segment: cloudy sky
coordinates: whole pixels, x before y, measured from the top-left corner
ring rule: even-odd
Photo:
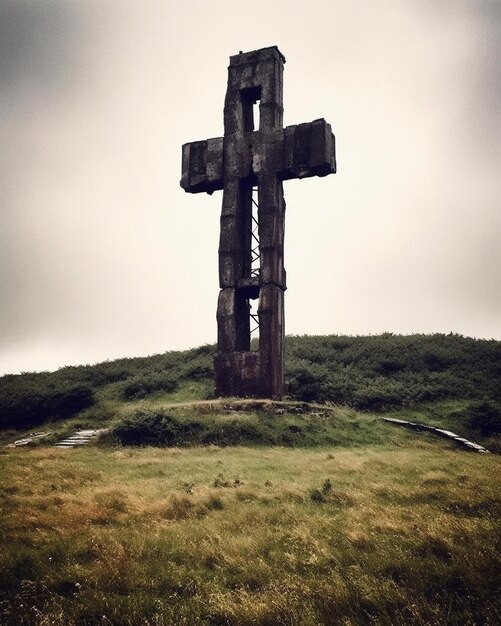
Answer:
[[[222,135],[222,116],[229,55],[277,44],[285,56],[284,99],[286,125],[326,117],[336,134],[338,173],[334,176],[287,182],[286,259],[287,274],[286,329],[288,334],[349,334],[454,332],[481,338],[501,338],[501,152],[500,98],[501,94],[501,1],[493,0],[334,0],[310,2],[285,0],[0,0],[0,373],[52,369],[67,364],[91,363],[123,356],[139,356],[216,341],[217,253],[221,195],[185,194],[179,186],[182,143]]]

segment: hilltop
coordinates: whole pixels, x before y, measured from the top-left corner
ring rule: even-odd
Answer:
[[[498,445],[491,439],[500,433],[501,413],[501,342],[493,340],[478,340],[453,334],[415,335],[403,336],[388,333],[378,336],[290,336],[286,338],[286,391],[288,400],[335,405],[367,412],[388,412],[455,428],[464,436],[480,439],[490,447]],[[115,423],[140,411],[158,411],[168,404],[212,399],[212,361],[216,346],[206,345],[186,351],[173,351],[148,357],[119,359],[92,365],[64,367],[55,372],[27,373],[0,377],[0,428],[20,431],[46,423],[86,427]]]

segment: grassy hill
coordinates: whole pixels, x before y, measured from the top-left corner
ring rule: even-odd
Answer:
[[[321,336],[286,337],[286,394],[292,400],[340,405],[364,411],[403,411],[409,417],[456,428],[460,434],[481,440],[488,445],[496,447],[501,424],[501,342],[471,339],[455,335],[422,335],[402,336],[386,334],[371,337]],[[212,363],[215,347],[207,345],[192,350],[160,354],[149,357],[121,359],[91,366],[65,367],[57,371],[3,376],[0,380],[0,429],[26,430],[50,421],[53,430],[60,432],[63,427],[107,425],[132,416],[138,410],[149,415],[169,404],[185,401],[210,399],[212,395]]]
[[[25,374],[0,378],[0,443],[7,443],[36,425],[53,435],[27,448],[0,447],[0,622],[6,626],[252,626],[457,626],[496,625],[501,622],[499,593],[500,548],[499,456],[470,453],[432,435],[396,428],[380,420],[382,414],[445,426],[499,451],[501,343],[441,335],[404,337],[385,335],[374,337],[287,337],[287,398],[284,402],[212,398],[212,346],[136,359],[123,359],[91,366],[67,367],[52,373]],[[49,445],[78,427],[105,425],[111,430],[96,445],[67,451]]]

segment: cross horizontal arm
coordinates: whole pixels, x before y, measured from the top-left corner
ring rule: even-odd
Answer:
[[[223,137],[222,137],[188,143],[183,145],[182,150],[182,177],[180,183],[181,187],[187,192],[193,193],[206,192],[210,194],[217,190],[222,190],[224,186],[223,177]]]
[[[277,175],[283,180],[316,176],[325,176],[336,172],[335,145],[335,139],[330,125],[322,118],[314,121],[286,127],[284,131],[283,152],[283,161],[282,168]]]
[[[279,179],[284,180],[317,176],[324,176],[336,172],[335,141],[330,125],[323,118],[312,122],[289,126],[280,132],[282,148],[279,152],[278,162],[266,163],[267,146],[266,133],[255,131],[254,135],[261,135],[261,141],[255,142],[257,155],[252,151],[252,160],[260,163],[260,170],[274,171]],[[181,187],[187,192],[193,193],[206,192],[210,194],[217,190],[223,189],[225,173],[224,166],[224,139],[221,137],[184,144],[183,151]],[[247,149],[248,138],[241,137],[242,153]],[[243,160],[239,161],[246,171],[248,167]],[[238,150],[238,140],[232,144]],[[247,174],[243,170],[242,177]]]

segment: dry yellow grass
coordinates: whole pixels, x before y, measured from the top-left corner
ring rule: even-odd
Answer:
[[[1,457],[1,554],[2,588],[0,617],[5,624],[60,625],[274,624],[318,625],[323,624],[497,624],[500,616],[495,593],[499,562],[496,547],[499,507],[499,459],[492,455],[475,455],[454,450],[440,443],[402,438],[399,446],[301,450],[280,448],[102,449],[59,450],[45,447],[7,451]]]

